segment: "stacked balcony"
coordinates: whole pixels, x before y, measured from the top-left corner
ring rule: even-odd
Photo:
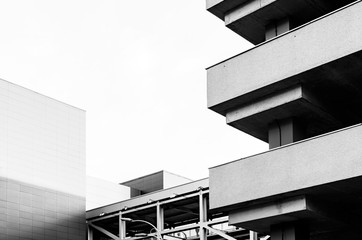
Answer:
[[[291,0],[207,0],[207,10],[225,21],[226,26],[244,38],[257,45],[251,49],[212,66],[207,69],[207,102],[210,109],[225,116],[227,124],[270,144],[270,151],[216,167],[210,168],[210,208],[229,212],[230,224],[271,235],[276,239],[288,238],[293,239],[335,239],[342,236],[360,240],[362,234],[356,226],[361,223],[362,205],[362,141],[362,90],[362,1]]]

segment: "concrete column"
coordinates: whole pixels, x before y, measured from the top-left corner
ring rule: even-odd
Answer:
[[[287,119],[280,120],[276,120],[269,124],[269,130],[268,134],[269,148],[270,149],[301,140],[305,138],[305,129],[303,125],[295,119],[291,118],[287,118]]]
[[[268,40],[279,35],[288,31],[291,29],[290,22],[289,18],[285,18],[281,19],[274,21],[266,26],[265,29],[265,40]]]
[[[272,225],[271,228],[271,240],[309,240],[309,232],[308,228],[305,225],[295,222],[291,223],[289,223],[278,225]]]

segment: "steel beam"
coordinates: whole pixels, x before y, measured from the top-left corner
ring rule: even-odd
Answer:
[[[258,236],[257,232],[251,231],[249,231],[250,239],[251,240],[258,240]]]
[[[207,240],[207,232],[204,223],[207,222],[207,203],[202,191],[200,191],[199,194],[199,213],[200,225],[199,232],[200,240]]]
[[[93,224],[94,223],[88,223],[88,225],[97,230],[106,235],[114,240],[119,240],[121,239],[117,236],[102,228]]]
[[[119,212],[119,238],[121,239],[125,239],[126,237],[126,222],[122,220],[122,212]]]
[[[89,240],[93,240],[93,230],[89,227],[91,226],[87,225],[87,239]]]
[[[157,220],[157,231],[159,232],[163,230],[164,228],[164,210],[160,203],[158,203],[156,208],[157,214],[156,212]]]
[[[202,226],[204,228],[228,240],[236,240],[236,239],[219,230],[213,228],[209,226],[207,226],[206,224]],[[201,240],[201,236],[200,235],[200,240]]]

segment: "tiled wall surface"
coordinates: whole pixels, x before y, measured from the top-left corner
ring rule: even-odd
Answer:
[[[76,240],[85,239],[85,112],[81,110],[0,79],[0,240],[27,239],[39,240],[46,239],[69,239]]]

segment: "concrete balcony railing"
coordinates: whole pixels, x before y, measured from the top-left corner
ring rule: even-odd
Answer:
[[[276,197],[280,194],[286,194],[300,189],[304,191],[309,188],[337,182],[341,180],[356,178],[357,177],[362,178],[362,124],[340,130],[296,143],[291,144],[256,155],[210,168],[209,182],[210,182],[210,209],[231,208],[235,205],[242,204],[265,198]],[[362,189],[362,185],[357,186],[352,186],[361,193]],[[349,188],[345,188],[345,192],[348,192]]]
[[[254,44],[258,44],[262,42],[267,38],[265,33],[267,28],[278,23],[279,20],[286,18],[290,21],[290,27],[294,28],[299,26],[348,4],[354,2],[354,0],[340,0],[336,1],[324,0],[313,1],[309,0],[297,0],[293,1],[287,0],[206,0],[206,6],[207,10],[224,21],[226,26],[241,36]],[[283,29],[278,29],[278,32]]]
[[[311,93],[318,98],[318,107],[337,120],[330,121],[333,126],[343,127],[361,122],[362,116],[362,111],[360,107],[362,103],[362,48],[362,1],[354,3],[279,36],[238,55],[212,66],[207,69],[207,102],[210,109],[226,116],[231,115],[233,123],[228,120],[228,124],[259,138],[265,141],[265,133],[253,133],[254,130],[249,130],[249,125],[236,124],[235,112],[239,109],[245,109],[257,101],[267,101],[270,96],[274,98],[280,93],[297,85],[301,85]],[[259,125],[258,129],[266,129],[271,120],[263,117],[256,119]],[[279,112],[263,114],[269,118],[278,118]],[[262,109],[263,112],[279,107],[273,105],[271,109]],[[308,111],[305,111],[305,119],[308,119]],[[314,136],[322,132],[317,132],[308,136]],[[284,117],[288,117],[288,110],[286,113]],[[326,120],[322,125],[328,125]],[[256,122],[253,118],[249,122]]]

